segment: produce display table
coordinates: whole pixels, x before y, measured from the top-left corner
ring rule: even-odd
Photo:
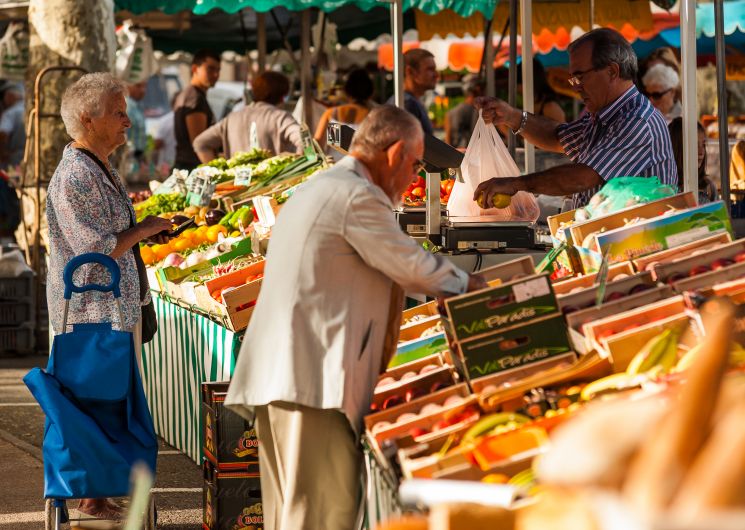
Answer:
[[[157,434],[170,444],[187,455],[199,465],[202,461],[202,426],[200,389],[203,382],[228,381],[233,373],[243,333],[231,331],[207,317],[196,313],[187,308],[162,298],[154,293],[153,299],[158,320],[158,332],[150,343],[143,346],[142,354],[144,379],[143,384]]]

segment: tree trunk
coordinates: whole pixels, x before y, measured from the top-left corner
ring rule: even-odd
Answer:
[[[40,98],[39,120],[35,122],[29,113],[35,106],[35,83],[38,73],[46,67],[75,66],[90,72],[113,71],[116,46],[113,0],[30,0],[28,11],[30,40],[29,63],[26,79],[26,107],[27,125],[31,124],[27,161],[23,169],[22,204],[23,223],[15,235],[19,245],[25,249],[37,274],[36,318],[38,339],[43,334],[44,322],[39,309],[45,297],[43,283],[46,279],[44,252],[47,228],[45,206],[47,185],[60,159],[63,148],[70,141],[59,114],[61,98],[66,88],[81,75],[80,71],[53,71],[45,75],[40,85]],[[38,137],[38,152],[34,147]],[[38,131],[34,130],[38,122]],[[36,151],[39,155],[35,161]]]

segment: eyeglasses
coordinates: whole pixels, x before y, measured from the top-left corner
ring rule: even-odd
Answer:
[[[582,83],[582,79],[584,75],[591,72],[599,70],[601,68],[593,67],[582,71],[574,72],[568,79],[569,84],[573,87],[577,87]]]
[[[656,100],[661,98],[671,91],[673,89],[667,89],[667,90],[660,92],[647,92],[647,94],[650,99],[654,99]]]

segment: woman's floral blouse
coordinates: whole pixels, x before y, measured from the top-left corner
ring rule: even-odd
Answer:
[[[117,234],[130,228],[135,215],[125,189],[116,171],[112,171],[116,187],[99,166],[86,154],[68,145],[48,187],[47,204],[47,217],[49,229],[50,261],[47,282],[47,292],[50,320],[55,333],[61,333],[64,305],[64,291],[63,272],[66,265],[74,256],[90,252],[110,254],[116,246]],[[85,322],[112,322],[115,329],[131,330],[140,318],[141,308],[139,280],[133,253],[129,251],[116,260],[121,270],[120,290],[123,319],[121,324],[112,293],[89,291],[81,294],[73,293],[69,306],[68,324]],[[74,275],[75,285],[94,284],[109,284],[109,274],[102,266],[94,264],[80,267]]]

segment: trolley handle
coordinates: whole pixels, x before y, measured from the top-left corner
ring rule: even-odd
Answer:
[[[69,301],[72,297],[72,293],[82,293],[93,290],[101,292],[112,292],[115,298],[121,297],[120,286],[120,277],[121,275],[119,266],[114,259],[107,255],[99,253],[86,253],[72,258],[65,267],[63,274],[63,278],[65,286],[64,299]],[[96,263],[106,267],[111,277],[111,281],[109,285],[91,284],[80,286],[75,285],[73,278],[73,274],[81,265]]]

